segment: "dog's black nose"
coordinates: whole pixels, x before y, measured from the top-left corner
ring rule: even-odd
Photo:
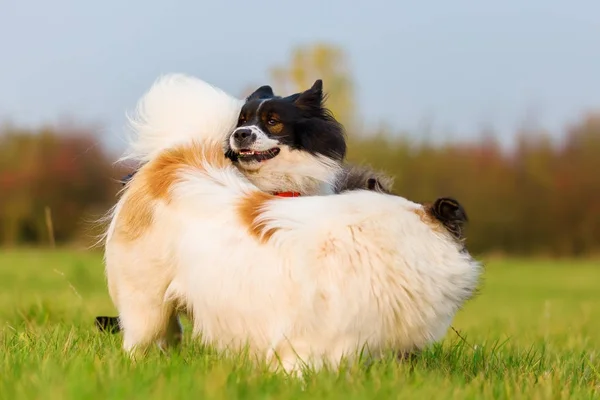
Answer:
[[[243,128],[239,128],[233,132],[233,139],[238,146],[238,147],[243,148],[248,146],[252,144],[256,140],[256,136],[251,129]]]
[[[234,133],[233,135],[235,140],[241,140],[249,138],[251,135],[252,137],[252,131],[249,129],[245,129],[241,128],[243,129],[237,129]]]

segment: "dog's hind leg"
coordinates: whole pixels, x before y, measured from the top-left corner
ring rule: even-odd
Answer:
[[[181,337],[181,328],[175,312],[175,306],[171,303],[164,303],[162,297],[153,298],[138,293],[134,301],[124,301],[120,302],[120,313],[119,317],[124,336],[123,348],[133,359],[142,356],[150,345],[156,342],[162,350],[166,350],[167,347],[178,342]]]
[[[157,343],[159,347],[163,350],[173,347],[177,347],[181,342],[183,334],[183,329],[178,316],[174,310],[169,318],[166,331],[164,335],[160,338],[159,338]]]
[[[313,358],[311,358],[311,350],[307,343],[295,339],[293,343],[287,339],[283,339],[267,356],[267,360],[272,371],[283,370],[286,374],[297,377],[301,377],[305,368],[314,368],[319,369],[321,363]]]

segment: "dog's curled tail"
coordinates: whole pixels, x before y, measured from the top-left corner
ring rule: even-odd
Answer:
[[[220,142],[235,126],[243,101],[231,96],[220,89],[202,80],[182,74],[171,74],[159,77],[152,86],[139,101],[133,115],[128,115],[129,141],[128,149],[120,161],[129,159],[144,162],[148,161],[153,158],[161,151],[194,140],[201,142],[208,140],[216,140]]]

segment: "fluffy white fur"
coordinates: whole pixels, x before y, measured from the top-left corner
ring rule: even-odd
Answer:
[[[221,90],[203,81],[181,74],[170,74],[160,78],[140,100],[133,116],[129,116],[130,137],[128,150],[121,159],[134,159],[142,162],[146,162],[152,159],[162,150],[187,141],[193,137],[198,137],[220,141],[225,139],[226,135],[234,129],[237,122],[238,116],[244,101],[233,97]]]
[[[259,127],[252,125],[240,129],[248,129],[257,137],[250,147],[252,151],[266,151],[275,147],[280,147],[280,153],[274,158],[265,162],[246,162],[240,161],[239,168],[251,182],[263,191],[272,193],[290,191],[298,192],[306,195],[333,194],[336,180],[342,169],[341,163],[321,155],[313,155],[304,151],[293,151],[287,146],[282,146],[275,140],[269,138]],[[241,150],[237,146],[231,135],[229,141],[231,148],[237,151]]]
[[[110,294],[118,310],[124,334],[124,349],[133,355],[157,340],[162,344],[177,342],[180,330],[176,315],[176,306],[185,306],[193,322],[193,333],[222,350],[247,345],[254,354],[290,371],[297,371],[304,362],[317,369],[325,363],[335,367],[344,356],[352,360],[360,350],[375,357],[388,350],[403,352],[419,349],[443,337],[456,312],[471,295],[478,283],[480,267],[449,234],[426,223],[416,214],[424,207],[401,197],[365,191],[356,191],[338,195],[271,199],[265,203],[259,218],[264,230],[275,229],[269,240],[262,242],[250,234],[240,217],[238,204],[258,189],[233,166],[220,167],[205,161],[204,168],[184,167],[177,173],[179,178],[170,189],[170,202],[154,201],[152,225],[138,238],[129,241],[120,229],[128,222],[121,218],[121,205],[145,184],[143,172],[162,151],[194,141],[203,145],[219,141],[231,131],[241,102],[199,80],[178,76],[161,80],[140,102],[140,114],[135,118],[136,136],[129,155],[148,162],[133,179],[116,206],[106,241],[106,270]]]
[[[341,165],[335,161],[324,156],[314,155],[301,151],[292,151],[286,146],[282,146],[279,155],[257,167],[251,164],[241,165],[239,169],[245,175],[247,179],[263,191],[271,193],[290,191],[298,192],[304,195],[324,195],[333,194],[335,184],[338,174],[342,172]]]
[[[244,100],[232,97],[221,90],[201,80],[181,74],[170,74],[160,78],[142,98],[139,102],[133,116],[129,117],[130,138],[128,150],[120,160],[136,160],[141,163],[149,161],[162,150],[185,142],[194,136],[224,142],[235,128]],[[273,159],[263,163],[242,163],[239,170],[246,175],[248,179],[264,191],[271,192],[295,191],[305,195],[332,194],[337,177],[342,170],[341,164],[323,156],[312,155],[305,152],[291,152],[287,146],[282,146],[280,154]],[[277,143],[270,143],[272,148]]]

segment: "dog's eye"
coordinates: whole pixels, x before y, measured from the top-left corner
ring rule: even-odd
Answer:
[[[271,126],[278,124],[278,121],[272,118],[271,118],[267,120],[267,124]]]
[[[238,125],[240,125],[246,122],[246,118],[244,116],[240,116],[238,121]]]

